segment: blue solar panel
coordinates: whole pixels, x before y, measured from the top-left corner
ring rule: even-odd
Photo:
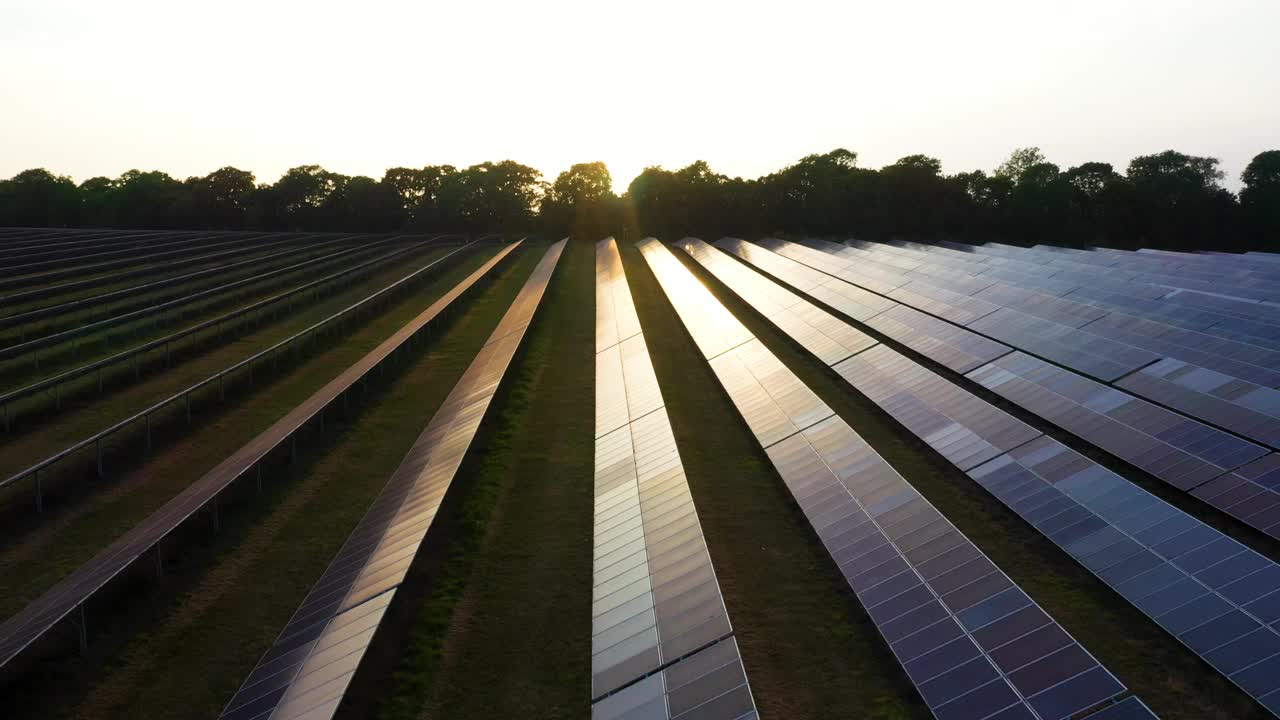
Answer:
[[[1273,448],[1280,448],[1280,390],[1262,386],[1208,369],[1172,359],[1165,359],[1117,381],[1116,386],[1161,403],[1191,416],[1204,419],[1216,425]]]
[[[1185,414],[1273,446],[1280,431],[1275,385],[1280,385],[1280,372],[1267,366],[1280,366],[1280,353],[1266,348],[1169,325],[1002,283],[989,286],[967,299],[943,289],[928,296],[912,291],[924,285],[913,281],[890,294],[916,308],[959,323],[969,316],[967,304],[976,299],[990,300],[1000,309],[968,322],[968,328],[1097,379],[1114,382],[1132,392],[1180,410]],[[860,242],[857,252],[873,257],[914,263],[933,256],[944,262],[957,262],[952,256],[905,247]],[[809,241],[802,258],[838,276],[845,272],[840,260],[852,252],[829,243]],[[1163,382],[1163,372],[1174,367],[1160,358],[1179,360],[1170,382]],[[813,249],[823,249],[832,260],[823,261],[808,254]],[[797,253],[783,243],[774,243],[779,252]],[[1197,389],[1209,381],[1209,389]]]
[[[1019,352],[1002,357],[968,374],[970,378],[1001,396],[1182,490],[1189,490],[1265,454],[1263,448],[1120,391]]]
[[[836,415],[756,340],[708,358],[727,392],[933,714],[941,720],[1017,716],[1061,720],[1123,694],[1123,685],[1060,627]],[[691,287],[687,269],[662,259],[670,252],[655,240],[645,240],[640,249],[694,339],[710,329],[693,318],[716,301],[704,288]],[[769,295],[753,282],[740,284],[749,297],[770,309]],[[1052,643],[1024,643],[1027,630],[1052,635]],[[878,345],[853,357],[876,351]]]
[[[1264,705],[1280,698],[1280,673],[1270,673],[1266,680],[1255,677],[1258,667],[1280,662],[1280,566],[1048,437],[1041,437],[968,472],[970,476],[1171,634]]]
[[[1261,530],[1273,537],[1280,538],[1280,453],[1272,453],[1194,489],[1192,493],[1209,504],[1238,519]]]
[[[1008,506],[1095,575],[1265,706],[1280,700],[1280,675],[1261,671],[1280,664],[1280,566],[1047,436],[1043,435],[881,344],[837,364],[834,369],[856,388]],[[1150,711],[1137,701],[1116,704],[1097,717],[1152,717]],[[1094,413],[1124,410],[1105,394],[1085,400]],[[1023,637],[1026,644],[1063,642],[1055,632],[1038,630]],[[1007,357],[1022,358],[1124,398],[1120,393],[1018,353]],[[1274,482],[1280,486],[1280,462],[1266,466]],[[1014,642],[992,657],[1020,652]],[[1197,447],[1198,451],[1218,458],[1224,450]],[[1061,391],[1052,376],[1039,379]],[[742,297],[754,305],[752,293]],[[1152,431],[1154,419],[1144,426]]]

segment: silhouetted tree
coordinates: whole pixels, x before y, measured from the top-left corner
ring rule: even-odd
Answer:
[[[387,170],[381,182],[395,192],[409,224],[414,226],[431,225],[441,225],[437,216],[437,205],[439,193],[447,177],[458,172],[452,165],[430,166],[419,169],[398,167]]]
[[[1229,239],[1234,230],[1233,211],[1235,205],[1233,196],[1219,184],[1223,176],[1216,158],[1191,156],[1171,150],[1156,154],[1136,157],[1131,161],[1126,174],[1132,188],[1135,212],[1139,222],[1131,237],[1138,245],[1179,249],[1195,249],[1214,245],[1217,240]]]
[[[460,169],[449,165],[388,169],[380,180],[331,172],[317,165],[294,166],[274,183],[256,183],[253,174],[230,166],[180,182],[162,172],[131,170],[116,178],[94,177],[77,186],[69,179],[37,168],[0,181],[0,224],[14,225],[346,231],[413,230],[480,233],[537,231],[597,238],[629,230],[669,238],[692,234],[710,237],[791,233],[833,236],[994,239],[1012,242],[1186,249],[1268,247],[1280,233],[1280,150],[1259,153],[1241,175],[1243,186],[1239,199],[1222,187],[1218,160],[1170,151],[1134,158],[1123,175],[1107,163],[1087,162],[1062,171],[1036,147],[1018,148],[995,170],[942,175],[939,159],[912,154],[877,170],[858,167],[856,153],[843,148],[809,155],[778,171],[755,180],[727,177],[700,160],[677,170],[650,166],[633,179],[622,198],[614,194],[608,168],[601,162],[575,164],[548,184],[536,169],[511,161],[487,162]]]
[[[192,177],[185,182],[187,193],[186,204],[190,206],[189,214],[194,216],[193,225],[197,227],[235,229],[243,227],[252,196],[256,189],[254,174],[250,172],[227,166],[202,177]]]
[[[1246,231],[1254,241],[1269,242],[1272,250],[1280,243],[1280,150],[1270,150],[1261,153],[1253,158],[1241,175],[1243,186],[1240,197]]]
[[[7,180],[0,181],[0,223],[13,226],[59,226],[75,224],[79,218],[79,195],[75,183],[68,177],[55,175],[42,168],[24,171]]]
[[[560,174],[547,190],[542,200],[539,213],[544,229],[552,236],[572,235],[584,237],[603,237],[616,233],[621,220],[619,199],[612,193],[612,179],[604,162],[593,162],[574,165]]]

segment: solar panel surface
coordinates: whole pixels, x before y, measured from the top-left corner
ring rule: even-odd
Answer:
[[[725,389],[931,711],[940,719],[989,717],[1065,718],[1099,705],[1124,692],[1124,686],[1079,645],[755,338],[735,348],[707,358]],[[641,243],[642,252],[681,319],[718,302],[658,241],[650,239]],[[1067,642],[1058,645],[1020,646],[1016,653],[1000,655],[1028,631],[1048,627],[1060,632]],[[707,263],[734,262],[698,241],[688,242]],[[758,283],[742,283],[747,292],[769,306]],[[685,323],[692,336],[705,331],[701,324]]]
[[[503,248],[492,258],[372,351],[248,443],[194,482],[186,489],[89,561],[72,572],[21,611],[0,625],[0,665],[6,664],[155,546],[188,518],[203,508],[231,483],[246,473],[272,451],[446,309],[516,248],[515,244]]]
[[[1280,709],[1280,596],[1280,565],[1201,522],[880,344],[835,365],[839,374],[1153,620],[1273,713]],[[751,283],[726,283],[754,308],[763,297]],[[701,252],[693,256],[719,278],[729,258],[714,259]],[[1268,467],[1280,484],[1280,463]],[[1150,712],[1136,705],[1131,712]],[[1027,638],[1043,636],[1038,629]]]
[[[504,316],[395,471],[356,528],[270,648],[221,713],[225,720],[320,718],[332,717],[419,549],[535,313],[566,243],[562,240],[549,248]]]
[[[596,245],[597,346],[596,365],[595,510],[593,546],[592,687],[593,718],[701,718],[711,720],[755,717],[754,703],[665,408],[633,304],[617,244],[611,237]]]

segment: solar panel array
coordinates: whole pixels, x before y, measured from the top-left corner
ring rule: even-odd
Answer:
[[[1097,708],[1125,692],[1124,686],[1076,642],[735,319],[733,329],[720,328],[714,338],[729,332],[747,339],[734,346],[697,342],[721,383],[931,711],[939,718],[1036,718],[1056,720]],[[709,328],[698,318],[706,311],[721,305],[660,242],[650,239],[641,243],[641,251],[695,342]],[[772,308],[762,286],[729,269],[724,275]],[[709,264],[733,261],[692,239],[684,243]],[[1030,631],[1043,631],[1066,641],[1055,645],[1028,640]]]
[[[1098,334],[1080,338],[1081,329],[1004,306],[962,327],[932,316],[921,322],[922,309],[899,306],[860,320],[896,341],[978,381],[1009,400],[1186,492],[1268,456],[1269,450],[1213,425],[1259,438],[1272,438],[1276,392],[1211,370],[1153,354],[1133,358],[1130,354],[1147,352],[1128,345],[1113,353],[1115,342]],[[752,244],[725,240],[720,245],[752,263],[776,250],[772,265],[786,265],[788,259],[854,284],[861,281],[869,264],[883,274],[898,273],[899,287],[918,287],[934,278],[920,274],[926,253],[888,246],[882,251],[865,242],[856,248],[810,240],[802,244],[776,240],[767,241],[751,255],[741,249]],[[1248,470],[1239,482],[1266,495],[1263,505],[1241,506],[1228,495],[1215,504],[1202,493],[1192,493],[1268,534],[1280,538],[1280,496],[1268,475],[1250,479]],[[1043,293],[1034,295],[1041,315],[1072,314]],[[1000,289],[1018,306],[1030,303],[1032,296],[1023,291]],[[1089,367],[1087,374],[1121,378],[1111,386],[1070,370]],[[1196,410],[1192,419],[1134,395],[1138,394],[1177,410]],[[1086,328],[1121,315],[1113,314],[1087,321]],[[903,323],[894,313],[905,313],[915,324]],[[1004,286],[988,284],[979,294]],[[1036,355],[1064,364],[1065,368],[1040,359]]]
[[[395,471],[384,488],[290,621],[221,713],[224,720],[330,718],[335,713],[396,592],[407,573],[535,313],[566,243],[562,240],[549,248],[504,316]]]
[[[184,522],[217,498],[220,493],[256,466],[300,429],[449,308],[514,250],[515,244],[500,249],[496,254],[381,344],[265,430],[202,476],[140,523],[46,591],[21,611],[0,624],[0,666],[7,664],[71,613],[85,604],[95,593],[154,548]]]
[[[1135,606],[1275,714],[1280,714],[1280,565],[1183,512],[1046,436],[1041,437],[970,471],[969,475]]]
[[[595,501],[593,552],[592,673],[592,717],[598,720],[657,718],[748,719],[758,717],[658,384],[631,297],[616,242],[611,238],[596,245],[596,352]]]
[[[1188,490],[1266,454],[1265,449],[1115,389],[1020,352],[1014,352],[970,373],[970,377],[989,389],[1183,490]]]
[[[833,365],[837,373],[1156,622],[1270,710],[1280,712],[1280,565],[1252,550],[881,344]],[[683,241],[691,254],[757,310],[768,307],[755,284],[732,280],[726,269],[733,261],[702,243]],[[1045,363],[1015,352],[996,362],[1019,358]],[[1122,436],[1118,442],[1138,443]]]

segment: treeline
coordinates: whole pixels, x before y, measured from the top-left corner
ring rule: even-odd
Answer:
[[[274,183],[259,183],[249,171],[229,167],[181,181],[159,171],[129,171],[117,178],[96,177],[79,183],[38,168],[0,182],[0,225],[16,226],[363,231],[543,232],[549,235],[680,237],[788,233],[832,236],[938,238],[1124,247],[1271,249],[1280,241],[1280,151],[1265,151],[1248,163],[1238,196],[1225,189],[1217,160],[1170,151],[1134,158],[1122,174],[1108,163],[1090,162],[1062,170],[1035,148],[1018,149],[993,172],[976,171],[944,175],[938,159],[914,154],[880,169],[858,168],[856,153],[843,149],[808,156],[773,174],[751,180],[720,175],[700,161],[680,170],[647,167],[619,197],[604,163],[579,163],[548,183],[536,169],[511,161],[459,167],[392,168],[379,179],[333,173],[315,165],[292,168]]]
[[[627,202],[644,231],[666,237],[686,234],[690,228],[708,236],[796,233],[876,239],[949,237],[976,240],[1124,247],[1255,249],[1280,246],[1280,150],[1259,153],[1242,174],[1243,188],[1238,197],[1224,188],[1217,160],[1169,151],[1132,159],[1123,175],[1107,163],[1091,162],[1062,170],[1035,148],[1018,149],[993,172],[975,171],[944,176],[938,159],[914,154],[877,170],[858,168],[856,154],[842,149],[806,157],[779,172],[754,180],[724,177],[700,162],[677,171],[649,167],[629,185]]]

